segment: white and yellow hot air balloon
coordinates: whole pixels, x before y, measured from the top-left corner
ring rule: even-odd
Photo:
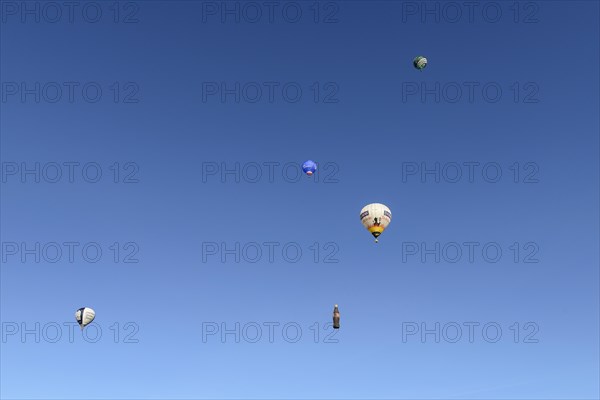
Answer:
[[[363,207],[360,213],[360,218],[363,225],[375,238],[375,242],[378,243],[378,238],[391,222],[392,216],[390,209],[383,204],[377,203],[373,203]]]

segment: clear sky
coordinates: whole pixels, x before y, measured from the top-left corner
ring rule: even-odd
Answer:
[[[194,1],[0,2],[1,90],[1,397],[9,399],[234,399],[409,399],[591,399],[599,397],[599,6],[597,1],[490,2],[310,1],[286,2],[208,2]],[[377,245],[358,220],[361,207],[376,202],[387,204],[394,218]],[[82,332],[74,324],[74,312],[81,307],[93,307],[97,319]],[[312,177],[296,175],[307,158],[319,163],[319,173]],[[334,334],[331,324],[334,303],[340,305],[341,329]],[[428,57],[428,67],[420,73],[411,64],[418,54]]]

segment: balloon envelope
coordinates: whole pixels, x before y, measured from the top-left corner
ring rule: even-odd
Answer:
[[[76,322],[80,325],[81,329],[82,329],[94,320],[95,316],[95,313],[93,309],[86,307],[77,310],[75,314]]]
[[[360,213],[360,218],[363,225],[376,239],[375,241],[378,242],[378,238],[391,222],[392,216],[390,209],[383,204],[377,203],[373,203],[363,207]]]
[[[316,171],[317,167],[316,163],[315,163],[311,160],[307,160],[307,161],[303,163],[302,168],[304,173],[310,176],[311,175]]]
[[[426,58],[422,56],[418,56],[413,60],[413,64],[415,68],[419,70],[423,70],[427,65],[428,62]]]
[[[333,316],[333,328],[335,329],[339,329],[340,325],[340,315],[337,303],[334,307]]]

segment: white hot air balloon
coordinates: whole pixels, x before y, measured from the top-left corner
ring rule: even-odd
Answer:
[[[383,204],[377,203],[373,203],[363,207],[360,213],[360,218],[363,225],[375,238],[375,242],[378,243],[378,238],[391,222],[392,216],[390,209]]]
[[[81,331],[82,329],[93,321],[95,317],[95,313],[93,309],[86,307],[82,308],[81,308],[76,311],[75,316],[77,323],[81,326]]]

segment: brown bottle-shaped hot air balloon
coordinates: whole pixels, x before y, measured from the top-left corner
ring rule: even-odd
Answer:
[[[338,309],[338,305],[337,304],[334,306],[333,317],[333,328],[335,329],[339,329],[340,327],[340,314]]]

